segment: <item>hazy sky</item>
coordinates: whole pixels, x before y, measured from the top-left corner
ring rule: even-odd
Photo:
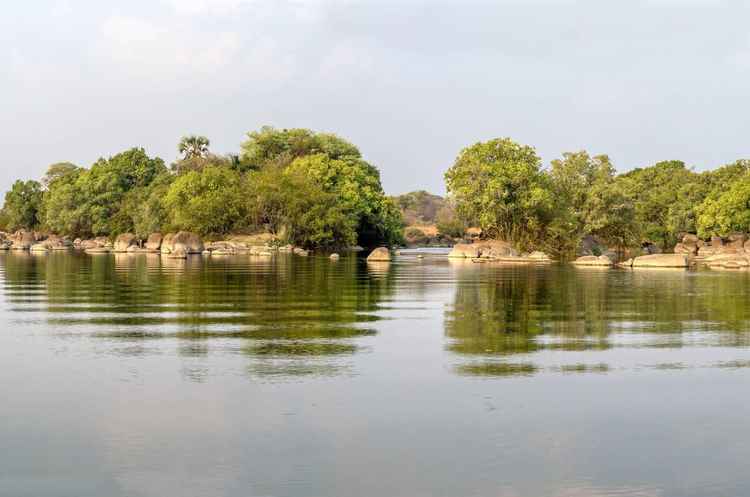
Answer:
[[[501,0],[489,1],[222,0],[30,1],[4,4],[0,20],[0,134],[5,155],[0,172],[0,187],[4,191],[15,178],[39,177],[50,163],[65,160],[87,167],[96,159],[138,145],[171,163],[180,135],[194,133],[208,135],[215,153],[236,152],[245,133],[265,124],[330,131],[352,140],[380,170],[386,191],[393,194],[421,188],[443,193],[443,174],[463,146],[503,135],[536,147],[546,163],[564,151],[583,149],[610,155],[620,171],[674,157],[703,170],[750,155],[750,2],[710,0]]]

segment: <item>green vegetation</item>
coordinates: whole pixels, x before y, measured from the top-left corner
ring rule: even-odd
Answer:
[[[584,151],[564,154],[545,170],[533,148],[503,138],[475,144],[463,150],[445,175],[447,188],[460,216],[468,222],[481,228],[484,236],[506,239],[522,249],[540,248],[560,257],[573,257],[583,236],[593,235],[607,244],[622,249],[648,243],[655,244],[663,250],[670,250],[685,233],[697,233],[704,238],[713,235],[725,236],[734,231],[750,231],[750,161],[741,160],[712,171],[697,173],[680,161],[665,161],[617,175],[607,155],[592,156]]]
[[[336,135],[302,129],[280,130],[265,127],[249,134],[238,155],[218,156],[209,152],[209,139],[201,136],[186,136],[178,144],[179,159],[168,169],[160,158],[149,157],[142,148],[134,148],[96,162],[88,169],[65,163],[52,164],[41,182],[17,182],[7,194],[0,219],[6,229],[36,229],[74,237],[111,236],[131,231],[142,239],[156,231],[190,230],[205,236],[218,236],[233,232],[271,231],[283,243],[289,242],[306,247],[389,244],[401,242],[402,219],[399,209],[383,192],[378,170],[363,159],[357,147]]]

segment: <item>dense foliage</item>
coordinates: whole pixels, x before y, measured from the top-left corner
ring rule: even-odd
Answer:
[[[389,244],[401,242],[401,214],[392,200],[384,195],[378,170],[363,159],[356,146],[334,135],[302,129],[279,130],[265,127],[249,134],[238,155],[220,156],[209,153],[209,139],[194,135],[183,137],[178,145],[179,158],[168,169],[161,159],[149,157],[142,148],[134,148],[96,162],[88,169],[65,163],[52,164],[41,182],[19,180],[6,195],[1,220],[6,229],[37,229],[75,237],[110,236],[131,231],[143,239],[155,231],[189,230],[205,236],[217,236],[233,232],[271,231],[282,242],[289,242],[306,247]]]
[[[750,161],[741,160],[712,171],[697,173],[680,161],[665,161],[617,175],[607,155],[592,156],[584,151],[564,154],[544,170],[534,149],[503,138],[475,144],[462,151],[446,174],[447,189],[460,214],[483,231],[484,236],[502,238],[513,242],[520,248],[542,248],[560,257],[573,257],[584,236],[591,235],[619,249],[653,243],[664,250],[670,250],[684,233],[696,233],[704,237],[715,235],[724,236],[733,231],[750,231]]]

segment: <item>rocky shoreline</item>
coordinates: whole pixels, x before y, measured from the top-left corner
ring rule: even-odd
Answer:
[[[113,241],[106,237],[73,240],[53,234],[48,235],[26,230],[20,230],[12,234],[0,233],[0,250],[28,251],[38,253],[71,250],[80,250],[92,255],[105,254],[159,254],[167,258],[184,259],[193,254],[216,256],[248,255],[268,258],[276,253],[288,253],[304,257],[310,254],[308,250],[290,245],[279,246],[267,239],[262,244],[236,239],[204,242],[199,235],[185,231],[164,234],[152,233],[145,241],[130,233],[120,234]],[[674,249],[674,253],[650,253],[619,261],[615,252],[607,251],[601,255],[584,255],[570,262],[577,267],[674,268],[686,268],[701,265],[711,268],[732,269],[750,269],[750,236],[744,233],[734,233],[725,238],[713,237],[709,240],[704,240],[693,234],[686,234]],[[553,258],[541,251],[519,252],[508,242],[500,240],[476,240],[472,243],[459,243],[454,245],[448,255],[450,259],[461,259],[477,263],[490,262],[534,264],[544,264],[554,262]],[[380,247],[373,250],[367,258],[368,262],[387,262],[391,260],[391,249]],[[364,250],[356,245],[346,250],[356,252]],[[329,258],[336,261],[339,257],[339,253],[332,253]]]

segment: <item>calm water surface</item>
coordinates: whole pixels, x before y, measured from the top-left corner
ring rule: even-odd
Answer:
[[[750,496],[750,300],[750,274],[743,272],[578,269],[566,266],[530,267],[452,262],[441,256],[404,254],[389,264],[368,265],[362,258],[236,257],[173,261],[154,256],[41,255],[11,253],[0,255],[1,286],[0,309],[0,496],[306,496],[500,496]]]

